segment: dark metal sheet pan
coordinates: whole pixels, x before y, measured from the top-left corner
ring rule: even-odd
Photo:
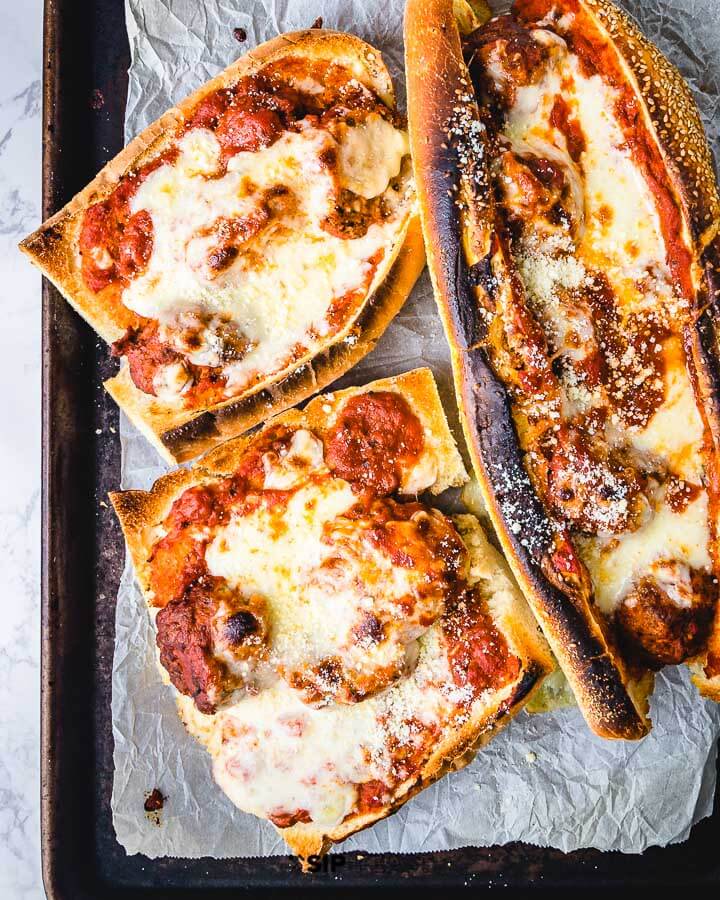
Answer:
[[[720,804],[716,803],[714,815],[697,826],[686,843],[633,856],[584,850],[570,854],[518,844],[423,855],[332,855],[323,871],[303,877],[291,858],[229,860],[128,857],[115,839],[110,810],[113,764],[110,701],[115,599],[124,556],[120,531],[105,496],[118,485],[120,462],[117,410],[100,385],[114,367],[106,348],[47,282],[43,289],[43,414],[42,825],[43,871],[47,895],[54,900],[236,896],[239,889],[269,896],[360,892],[386,885],[402,892],[479,885],[593,888],[630,884],[720,886]],[[45,216],[59,208],[121,148],[129,50],[125,30],[123,0],[45,0],[44,150],[43,180]]]

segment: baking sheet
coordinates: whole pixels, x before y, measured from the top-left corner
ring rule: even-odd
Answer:
[[[584,846],[633,852],[686,839],[691,825],[711,812],[715,781],[715,754],[720,725],[720,708],[699,699],[684,670],[671,670],[659,676],[652,703],[653,733],[641,743],[607,742],[591,736],[577,708],[534,717],[523,713],[462,772],[450,775],[407,804],[398,814],[342,844],[344,851],[414,852],[521,841],[570,851]],[[286,853],[285,845],[273,827],[235,809],[211,779],[209,755],[186,734],[176,712],[172,688],[163,685],[155,663],[153,634],[143,600],[126,565],[118,597],[113,681],[114,783],[112,806],[117,838],[128,852],[156,856],[257,856]],[[128,139],[170,106],[252,46],[280,32],[309,26],[321,15],[325,26],[353,31],[382,50],[403,100],[400,0],[282,0],[253,3],[248,0],[126,0],[132,55],[126,125]],[[647,32],[679,64],[697,95],[708,132],[717,147],[720,86],[720,33],[703,25],[717,18],[720,2],[656,0],[631,5]],[[358,383],[426,364],[436,373],[451,421],[456,418],[452,396],[448,353],[425,273],[405,307],[370,356],[341,380],[343,384]],[[123,416],[121,423],[123,488],[147,488],[167,467]],[[158,821],[143,812],[143,796],[157,785],[168,799]],[[240,44],[232,33],[243,28],[247,39]]]

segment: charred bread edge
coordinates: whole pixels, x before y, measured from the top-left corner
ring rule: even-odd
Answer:
[[[133,384],[124,359],[118,375],[104,383],[108,391],[168,463],[185,461],[316,392],[344,372],[369,351],[401,307],[424,266],[424,253],[417,214],[411,210],[390,256],[383,262],[359,313],[334,340],[315,355],[295,362],[294,367],[255,386],[250,394],[225,400],[204,410],[187,411],[148,397]],[[111,308],[85,286],[73,258],[78,216],[86,207],[108,195],[126,170],[161,151],[171,132],[205,96],[299,49],[311,56],[343,62],[373,88],[387,105],[394,107],[394,88],[379,52],[356,36],[334,31],[306,30],[276,37],[250,51],[147,127],[65,206],[19,244],[21,249],[109,345],[126,331]]]
[[[523,600],[508,579],[509,599],[503,610],[493,610],[493,616],[516,653],[521,657],[523,666],[518,680],[498,693],[497,701],[477,719],[470,721],[446,746],[442,744],[425,764],[419,777],[387,808],[353,820],[327,834],[309,825],[300,824],[279,831],[293,851],[300,856],[303,868],[307,870],[307,856],[326,853],[331,845],[395,812],[408,800],[448,772],[466,766],[475,755],[516,713],[555,666],[542,637],[536,629]],[[127,491],[111,493],[110,497],[119,518],[141,589],[147,590],[147,558],[152,542],[151,529],[163,518],[181,492],[208,477],[228,474],[237,464],[254,436],[243,436],[227,442],[187,469],[179,469],[157,480],[150,491]],[[438,480],[429,490],[438,493],[449,486],[457,486],[466,480],[464,466],[446,421],[433,376],[429,369],[419,369],[401,375],[379,380],[367,385],[317,397],[303,411],[289,410],[276,416],[268,425],[283,423],[312,427],[325,424],[334,413],[335,404],[367,390],[396,390],[409,400],[413,409],[435,439],[439,465]],[[499,553],[485,539],[482,552],[488,556],[493,567],[503,570],[505,565]],[[327,414],[322,408],[330,400],[334,411]]]
[[[720,447],[720,235],[717,235],[704,250],[702,263],[707,286],[707,307],[697,321],[697,340],[693,348],[697,354],[698,386],[705,394],[709,421],[715,447]],[[701,658],[690,664],[692,680],[702,695],[720,703],[720,675],[710,678],[704,672],[705,659]],[[720,603],[716,606],[712,639],[716,652],[720,651]]]
[[[464,64],[452,0],[410,0],[406,6],[405,33],[411,144],[430,272],[450,347],[461,417],[474,468],[504,552],[574,690],[590,728],[605,738],[638,739],[650,729],[646,718],[651,678],[631,686],[621,661],[614,654],[586,604],[581,607],[547,580],[539,566],[544,549],[549,546],[550,524],[526,474],[505,388],[492,372],[483,351],[473,341],[478,329],[460,234],[460,221],[454,193],[459,187],[462,172],[455,150],[446,140],[445,125],[461,105],[477,119],[475,99],[460,101],[460,95],[469,96],[470,79]],[[502,509],[509,505],[525,512],[522,534],[512,534]],[[539,551],[532,553],[524,544],[532,543]]]

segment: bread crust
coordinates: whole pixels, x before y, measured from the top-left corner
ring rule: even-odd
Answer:
[[[512,651],[522,659],[522,668],[517,680],[491,696],[486,704],[459,730],[448,735],[436,745],[417,776],[405,783],[391,805],[351,820],[328,832],[306,823],[278,830],[308,870],[308,857],[325,853],[331,845],[395,812],[413,796],[450,771],[463,767],[517,713],[555,664],[525,602],[513,584],[500,554],[489,544],[473,515],[462,515],[455,518],[458,529],[468,543],[479,582],[485,586],[490,612]],[[317,397],[301,412],[293,409],[276,416],[266,427],[280,423],[324,430],[332,424],[336,411],[348,398],[369,390],[395,390],[403,395],[423,424],[427,440],[431,439],[440,465],[432,492],[438,493],[467,479],[462,460],[450,432],[430,369],[419,369],[399,376],[383,379],[367,385]],[[140,585],[148,598],[148,557],[156,536],[156,526],[167,514],[174,500],[187,488],[234,471],[252,438],[245,436],[224,443],[188,469],[180,469],[160,478],[150,491],[127,491],[110,494],[124,533]],[[183,712],[186,698],[179,698],[181,716]]]
[[[186,410],[140,391],[131,379],[127,362],[123,360],[118,374],[104,383],[107,390],[168,463],[187,461],[232,436],[242,433],[275,413],[305,399],[340,376],[367,354],[405,301],[426,262],[417,213],[411,210],[392,251],[383,259],[358,315],[314,355],[310,354],[240,395],[202,409]],[[353,35],[315,29],[278,36],[250,51],[147,127],[65,206],[19,244],[21,249],[108,344],[122,337],[133,320],[130,311],[120,304],[111,304],[88,289],[81,276],[76,253],[77,236],[85,209],[110,194],[124,173],[163,152],[175,130],[204,97],[291,54],[343,63],[390,107],[394,107],[393,85],[379,52]]]
[[[491,517],[508,560],[574,690],[590,728],[603,737],[636,739],[648,731],[647,709],[652,676],[632,681],[619,654],[607,639],[587,603],[570,598],[547,580],[538,564],[549,533],[547,517],[526,475],[504,385],[494,376],[478,343],[475,304],[467,279],[461,222],[454,196],[460,188],[462,170],[446,134],[447,123],[462,115],[477,119],[477,107],[462,52],[451,0],[410,0],[406,6],[405,35],[411,142],[429,267],[450,347],[461,416],[472,460]],[[587,0],[586,5],[616,44],[647,108],[651,123],[668,164],[668,176],[677,187],[694,242],[695,258],[703,262],[710,306],[702,316],[694,349],[702,396],[711,420],[717,423],[718,351],[718,274],[708,277],[707,269],[717,265],[718,196],[709,151],[690,92],[677,71],[622,13],[605,0]],[[506,512],[509,504],[523,512],[523,532],[517,536],[509,529]],[[701,684],[696,680],[703,693],[717,692],[719,687]],[[685,132],[673,127],[682,121]]]

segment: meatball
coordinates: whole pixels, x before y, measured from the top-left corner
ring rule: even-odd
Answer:
[[[617,622],[622,642],[638,655],[649,668],[658,669],[665,665],[677,664],[691,657],[699,652],[707,636],[712,616],[711,594],[713,587],[711,575],[695,571],[690,574],[682,592],[688,594],[688,605],[681,605],[673,600],[666,589],[652,576],[645,576],[623,601],[617,612]]]
[[[219,706],[236,690],[245,686],[245,677],[239,665],[261,656],[266,642],[267,632],[264,603],[257,597],[245,599],[229,589],[223,579],[205,575],[193,583],[182,596],[165,606],[157,615],[157,640],[161,663],[167,671],[172,683],[180,693],[192,697],[198,709],[205,714],[214,714]]]

